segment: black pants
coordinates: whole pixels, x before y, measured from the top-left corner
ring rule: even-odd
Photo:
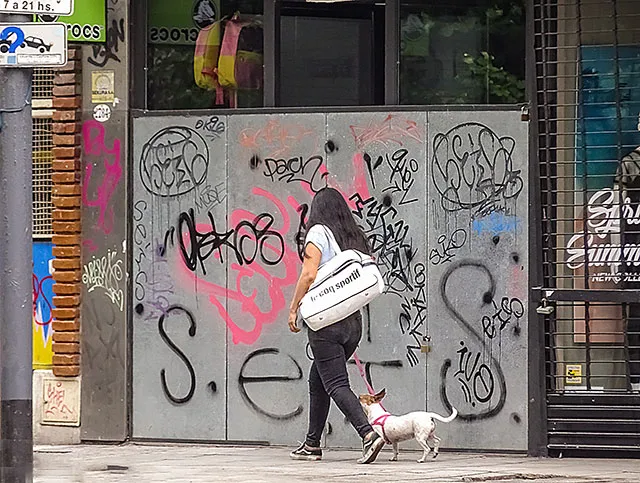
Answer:
[[[347,361],[355,351],[362,335],[362,319],[360,313],[356,312],[348,318],[317,331],[308,330],[309,340],[314,359],[309,373],[309,387],[310,401],[308,434],[305,441],[307,445],[315,447],[320,446],[321,435],[327,420],[331,398],[362,438],[372,431],[357,397],[351,390],[346,365]]]

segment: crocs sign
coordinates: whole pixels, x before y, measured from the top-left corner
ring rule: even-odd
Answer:
[[[149,23],[148,40],[152,44],[194,45],[201,29],[211,25],[220,18],[220,0],[149,0]]]
[[[50,14],[42,14],[37,16],[36,21],[48,23],[51,22],[61,22],[67,24],[68,40],[74,42],[106,42],[106,6],[104,0],[83,0],[82,3],[77,5],[73,14],[68,16],[61,16]]]

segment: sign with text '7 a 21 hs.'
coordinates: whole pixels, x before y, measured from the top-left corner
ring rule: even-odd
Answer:
[[[66,25],[61,23],[50,24],[32,23],[26,23],[4,24],[0,23],[0,67],[39,67],[64,65],[67,61],[67,34]]]
[[[0,12],[22,14],[41,14],[64,15],[69,15],[73,13],[73,0],[0,0]]]

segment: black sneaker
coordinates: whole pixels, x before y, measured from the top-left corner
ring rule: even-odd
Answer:
[[[373,431],[373,436],[367,440],[366,436],[363,442],[363,456],[357,462],[361,464],[368,464],[373,462],[377,457],[379,453],[383,447],[385,443],[384,439],[379,435]]]
[[[290,453],[290,458],[295,460],[318,461],[322,459],[322,448],[315,448],[307,446],[304,442],[298,448]]]

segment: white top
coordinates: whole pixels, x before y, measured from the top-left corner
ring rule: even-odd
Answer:
[[[328,262],[330,260],[337,254],[335,248],[337,243],[333,234],[329,228],[324,225],[316,224],[309,229],[306,235],[304,245],[306,249],[307,243],[311,243],[321,251],[322,255],[320,265],[321,266]],[[334,239],[332,240],[328,237],[330,236]]]

